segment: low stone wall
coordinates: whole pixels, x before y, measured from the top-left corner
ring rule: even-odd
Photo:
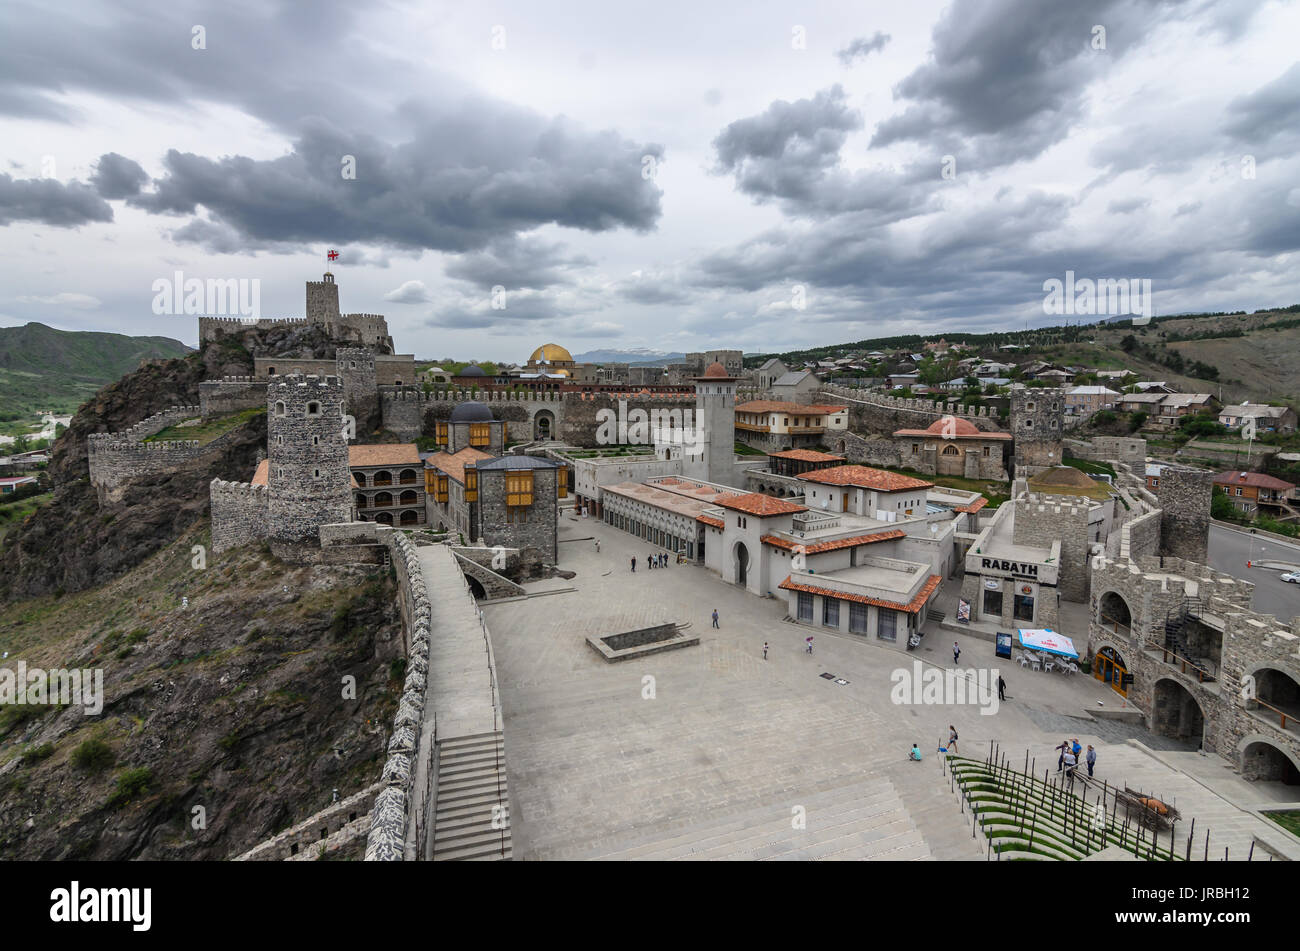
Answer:
[[[365,861],[401,861],[406,859],[407,832],[412,818],[424,815],[423,805],[432,794],[433,768],[425,772],[431,788],[413,789],[417,755],[420,750],[427,688],[431,629],[431,608],[415,546],[403,532],[377,526],[376,531],[380,543],[388,546],[397,578],[401,600],[404,636],[408,635],[406,678],[399,701],[380,782],[382,788],[375,798],[365,853]],[[416,850],[423,854],[426,831],[417,817]]]
[[[199,384],[200,400],[200,415],[205,418],[233,413],[266,405],[266,381],[250,376],[227,376],[215,381],[205,381]]]
[[[267,519],[268,491],[266,486],[213,479],[210,485],[210,499],[212,546],[215,553],[267,537]]]
[[[311,851],[371,810],[376,796],[383,786],[377,782],[364,790],[329,806],[310,817],[236,857],[234,861],[281,861],[312,856]]]
[[[119,500],[121,486],[130,479],[176,466],[207,451],[217,440],[202,447],[197,440],[171,440],[160,442],[147,442],[143,440],[177,423],[200,416],[200,406],[175,406],[153,415],[122,432],[91,434],[88,438],[88,461],[91,484],[96,488],[101,505]]]
[[[523,587],[500,573],[507,570],[521,570],[519,549],[451,547],[462,570],[467,577],[476,579],[483,588],[486,599],[513,597],[527,594]]]

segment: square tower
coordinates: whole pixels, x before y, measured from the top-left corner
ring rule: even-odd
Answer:
[[[1012,433],[1014,440],[1014,459],[1015,477],[1029,476],[1041,469],[1059,465],[1062,459],[1062,445],[1064,414],[1064,396],[1060,388],[1050,387],[1039,388],[1014,385],[1010,392],[1010,416]]]
[[[343,384],[338,376],[276,376],[268,384],[268,537],[289,541],[315,541],[321,525],[352,521],[353,507],[348,451],[343,419]]]
[[[340,315],[338,289],[333,273],[326,272],[321,281],[306,281],[306,316],[309,323],[324,326],[331,326]]]
[[[738,380],[720,363],[714,361],[704,372],[702,376],[695,378],[696,410],[696,444],[702,449],[703,457],[697,470],[706,481],[730,485],[735,481],[735,400]]]

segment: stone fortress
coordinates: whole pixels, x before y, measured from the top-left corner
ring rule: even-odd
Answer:
[[[257,374],[201,383],[199,407],[172,407],[121,433],[90,437],[90,478],[106,506],[134,476],[166,470],[204,451],[197,441],[146,442],[147,437],[181,422],[266,407],[268,455],[250,483],[213,480],[210,494],[214,551],[265,539],[281,558],[400,564],[410,611],[409,648],[426,652],[420,675],[428,675],[429,597],[417,587],[424,541],[360,517],[348,438],[383,430],[402,441],[448,433],[444,449],[466,451],[456,425],[471,418],[493,427],[484,455],[500,460],[549,459],[565,465],[540,490],[547,522],[559,518],[565,488],[575,488],[575,507],[641,536],[660,510],[675,518],[654,536],[655,545],[689,537],[689,557],[756,595],[788,598],[792,619],[893,640],[920,626],[939,583],[957,577],[974,614],[1007,625],[1053,626],[1056,596],[1090,604],[1089,657],[1156,731],[1192,737],[1230,757],[1248,777],[1291,776],[1300,764],[1300,747],[1283,711],[1300,710],[1300,627],[1250,611],[1250,584],[1219,576],[1206,566],[1210,474],[1189,468],[1166,473],[1157,497],[1140,484],[1146,443],[1137,439],[1064,440],[1061,399],[1041,389],[1013,389],[1009,433],[982,408],[947,407],[822,385],[813,401],[849,407],[850,424],[816,466],[866,470],[836,479],[809,469],[777,471],[778,453],[765,462],[733,454],[735,405],[748,394],[722,364],[709,365],[695,381],[695,393],[437,390],[415,385],[413,360],[396,355],[383,317],[339,314],[334,280],[308,283],[307,318],[242,326],[319,326],[338,342],[332,359],[255,355]],[[430,754],[412,702],[399,710],[398,767],[376,795],[370,857],[411,858],[425,848],[430,795],[407,767]],[[597,435],[607,417],[689,412],[703,441],[693,452],[683,430],[657,431],[643,455],[576,460],[565,449],[608,448]],[[1059,465],[1067,448],[1075,456],[1112,462],[1120,501],[1040,494],[1027,481]],[[978,493],[958,493],[914,481],[880,483],[872,464],[985,479],[1012,478],[1012,499],[991,513]],[[491,597],[522,592],[481,549],[450,547],[446,557],[457,585]],[[236,330],[232,321],[200,318],[201,337],[209,342]],[[481,479],[509,480],[515,466],[476,463]],[[653,506],[626,488],[631,483],[655,490]],[[754,554],[751,561],[734,558],[738,543]],[[519,565],[519,549],[504,552],[509,565]],[[437,511],[436,474],[428,510]],[[864,585],[881,593],[857,596]]]

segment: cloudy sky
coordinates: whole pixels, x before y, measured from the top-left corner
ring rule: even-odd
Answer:
[[[316,2],[3,3],[0,14],[0,326],[36,320],[60,327],[197,338],[193,317],[154,313],[154,281],[173,277],[259,280],[262,316],[302,315],[304,280],[319,278],[331,247],[344,312],[384,313],[403,353],[521,361],[540,342],[587,348],[779,350],[900,333],[1001,329],[1061,322],[1043,315],[1044,281],[1065,276],[1151,279],[1157,313],[1247,309],[1300,302],[1300,56],[1300,4],[1261,0],[911,0],[907,3],[493,2],[471,4]]]

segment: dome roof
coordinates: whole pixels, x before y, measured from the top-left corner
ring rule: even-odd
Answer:
[[[489,408],[484,403],[473,401],[467,401],[459,404],[454,408],[450,416],[450,422],[489,422],[494,420]]]
[[[939,436],[962,436],[981,435],[981,432],[972,422],[949,415],[937,420],[928,427],[926,432]]]
[[[726,368],[719,362],[715,361],[703,372],[703,378],[721,378],[726,379],[730,378]]]
[[[485,371],[477,365],[471,364],[461,370],[458,376],[465,377],[473,377],[486,376]]]
[[[535,350],[530,357],[530,362],[562,362],[573,363],[574,359],[568,350],[554,343],[547,343]]]

